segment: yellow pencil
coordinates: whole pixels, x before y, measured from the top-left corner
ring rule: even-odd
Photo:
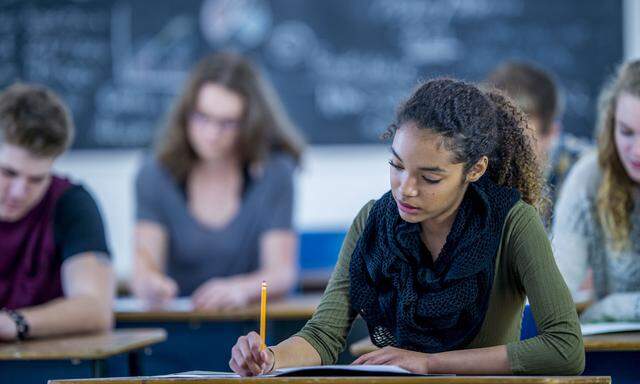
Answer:
[[[261,287],[261,302],[260,323],[260,327],[261,345],[260,350],[264,350],[266,347],[266,317],[267,295],[267,285],[266,281],[263,281]]]

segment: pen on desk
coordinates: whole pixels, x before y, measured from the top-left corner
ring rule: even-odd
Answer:
[[[261,342],[260,351],[264,350],[266,347],[266,317],[267,295],[267,285],[266,281],[263,281],[261,287],[261,300],[260,323],[260,330]]]

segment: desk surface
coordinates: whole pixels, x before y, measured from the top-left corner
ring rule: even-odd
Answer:
[[[344,384],[478,384],[610,384],[612,379],[608,376],[572,376],[568,377],[540,376],[461,376],[437,377],[432,377],[300,377],[278,378],[248,378],[242,379],[224,378],[194,379],[188,378],[176,379],[143,377],[133,378],[66,380],[58,380],[50,381],[49,384],[239,384],[243,383],[260,384],[327,384],[331,383]]]
[[[585,350],[589,352],[610,351],[640,351],[640,332],[626,332],[622,333],[616,333],[596,335],[586,336],[584,338]]]
[[[77,335],[9,343],[0,343],[0,360],[61,360],[74,359],[85,360],[104,359],[119,354],[143,348],[164,341],[167,333],[161,329],[119,329],[107,333],[95,334]]]
[[[118,299],[114,308],[116,321],[121,322],[143,322],[166,321],[194,321],[253,320],[259,318],[260,310],[259,303],[245,308],[221,311],[204,311],[192,309],[187,298],[181,298],[162,308],[147,308],[141,301],[133,299]],[[307,319],[312,316],[320,301],[321,294],[299,295],[271,301],[267,305],[268,320],[286,320]]]
[[[597,335],[587,336],[583,338],[585,347],[585,351],[590,352],[615,351],[640,351],[640,332],[625,332],[623,333],[617,333]],[[365,338],[351,345],[350,349],[351,355],[358,356],[374,351],[378,348],[373,344],[369,338]]]

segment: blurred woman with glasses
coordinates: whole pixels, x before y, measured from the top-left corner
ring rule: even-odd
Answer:
[[[284,294],[295,285],[297,262],[297,237],[292,228],[293,174],[302,152],[302,141],[281,106],[276,94],[247,60],[234,54],[222,53],[206,57],[197,64],[174,108],[152,158],[145,162],[138,173],[136,181],[136,215],[134,272],[131,285],[134,294],[152,303],[162,303],[176,296],[190,295],[197,309],[221,309],[245,305],[259,298],[259,285],[262,280],[270,281],[270,295]]]

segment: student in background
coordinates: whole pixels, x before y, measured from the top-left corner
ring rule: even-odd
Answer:
[[[283,295],[295,285],[297,273],[297,237],[292,227],[293,173],[301,154],[302,142],[283,110],[276,95],[247,60],[234,54],[222,53],[206,57],[197,64],[176,104],[153,158],[146,162],[139,171],[136,182],[137,220],[135,231],[135,261],[131,286],[135,295],[151,302],[160,303],[178,295],[190,295],[197,308],[216,309],[243,306],[259,298],[261,280],[269,281],[271,295]]]
[[[71,333],[109,330],[112,326],[112,303],[115,284],[101,216],[94,200],[84,188],[52,173],[53,162],[71,145],[73,134],[72,122],[66,108],[53,92],[41,86],[17,84],[5,90],[0,96],[0,277],[0,340],[11,340]]]
[[[598,125],[599,139],[597,152],[586,154],[569,173],[559,196],[553,227],[553,243],[558,265],[571,291],[576,295],[583,280],[590,268],[593,272],[594,303],[582,314],[581,319],[586,322],[640,320],[640,61],[633,61],[622,65],[616,76],[604,88],[600,96]]]
[[[388,135],[393,139],[389,163],[391,190],[377,200],[366,204],[355,219],[344,241],[335,270],[316,313],[299,333],[275,346],[259,351],[260,337],[254,332],[240,338],[232,350],[230,368],[242,375],[253,375],[284,367],[335,363],[355,316],[361,315],[367,323],[372,341],[381,349],[360,357],[353,363],[397,365],[416,373],[496,374],[579,374],[584,368],[584,351],[577,315],[569,292],[555,264],[548,239],[535,206],[539,201],[543,181],[524,115],[505,98],[495,91],[483,92],[472,84],[446,79],[436,79],[422,84],[400,108]],[[538,336],[520,342],[519,335],[525,296],[529,298],[539,332]]]
[[[563,132],[560,121],[561,109],[561,101],[557,87],[551,75],[544,70],[532,64],[521,62],[506,62],[493,71],[487,78],[487,83],[505,92],[527,115],[530,126],[535,134],[536,150],[539,158],[542,162],[549,189],[551,204],[543,213],[548,224],[550,224],[552,206],[563,181],[571,166],[576,162],[580,155],[592,146],[587,141]]]

